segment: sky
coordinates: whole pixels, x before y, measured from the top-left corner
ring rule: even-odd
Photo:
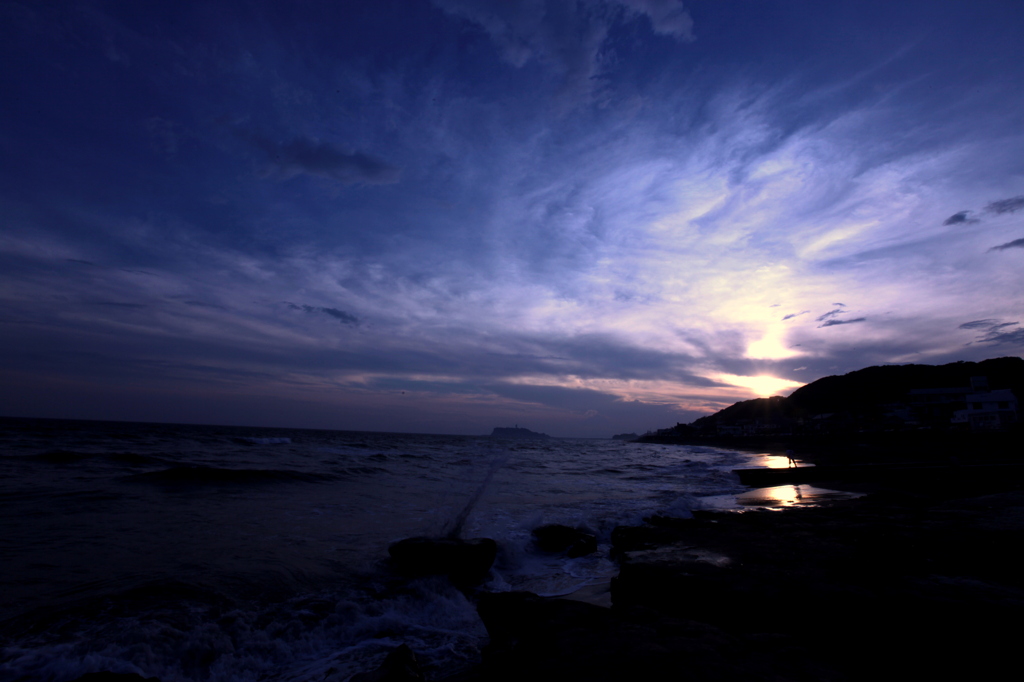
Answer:
[[[1024,331],[1024,3],[1013,0],[734,0],[481,0],[48,2],[3,0],[0,14],[0,415],[471,434],[515,424],[559,436],[604,437],[685,423],[740,400],[789,392],[818,378],[885,363],[939,363],[1023,354]]]

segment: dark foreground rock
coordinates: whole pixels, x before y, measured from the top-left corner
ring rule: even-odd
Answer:
[[[1024,492],[1011,492],[961,499],[890,493],[822,508],[734,513],[697,513],[693,519],[652,518],[643,526],[617,528],[612,538],[621,573],[612,581],[612,609],[565,599],[545,599],[529,593],[482,594],[478,609],[491,637],[479,669],[461,680],[579,679],[594,682],[631,679],[744,680],[978,679],[1000,676],[1015,666],[1021,619],[1024,615],[1024,574],[1020,570],[1019,548],[1024,537]]]
[[[496,557],[497,545],[494,540],[486,538],[469,539],[413,537],[393,543],[388,549],[395,569],[402,573],[415,576],[440,574],[447,575],[456,586],[471,586],[479,583],[486,577]]]
[[[526,591],[483,595],[478,609],[490,636],[479,679],[502,681],[534,678],[589,681],[683,679],[720,680],[765,680],[758,656],[744,656],[744,642],[716,627],[690,620],[665,615],[649,609],[612,610],[573,600],[542,598]]]
[[[894,676],[947,678],[958,675],[975,678],[1009,664],[1018,623],[1024,612],[1024,578],[1018,570],[1018,544],[1024,536],[1024,493],[1014,492],[963,500],[943,500],[892,494],[827,508],[739,514],[705,513],[688,520],[656,519],[645,527],[617,529],[613,539],[621,570],[611,587],[615,609],[641,606],[707,623],[736,635],[784,635],[802,643],[821,668],[853,678],[888,670]]]
[[[595,552],[597,548],[597,539],[595,535],[575,528],[559,524],[549,524],[533,529],[532,535],[538,548],[546,552],[566,552],[570,558],[575,558]]]
[[[601,682],[628,680],[698,680],[714,682],[757,682],[773,680],[837,680],[844,679],[819,661],[798,639],[782,634],[772,635],[733,633],[716,626],[659,610],[640,606],[605,608],[567,599],[544,599],[532,593],[485,594],[478,609],[492,639],[483,652],[483,664],[474,679],[507,681],[533,678]]]
[[[414,653],[407,645],[403,644],[390,652],[379,668],[370,672],[356,674],[350,678],[348,682],[423,682],[424,676]]]

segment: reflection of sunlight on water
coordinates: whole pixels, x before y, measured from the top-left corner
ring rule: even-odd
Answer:
[[[804,493],[802,489],[809,486],[795,485],[783,485],[779,486],[758,489],[737,495],[737,503],[744,505],[775,506],[790,506],[802,502],[804,498]]]
[[[736,495],[721,495],[702,498],[702,502],[709,508],[761,507],[780,508],[795,506],[813,506],[835,500],[848,499],[860,497],[860,493],[841,492],[817,487],[806,484],[798,484],[756,488]],[[748,454],[747,467],[751,469],[763,468],[768,469],[782,469],[805,466],[792,458],[792,450],[782,453],[775,451]]]
[[[788,456],[784,455],[769,453],[761,453],[753,455],[750,464],[751,468],[759,467],[774,468],[786,468],[792,466],[791,461]]]
[[[812,505],[832,500],[845,499],[850,499],[861,496],[861,494],[824,489],[804,484],[805,485],[785,485],[755,489],[735,496],[736,503],[743,506],[784,507],[798,505]]]

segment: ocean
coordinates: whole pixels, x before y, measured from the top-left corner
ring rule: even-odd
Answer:
[[[565,595],[608,580],[617,570],[608,555],[610,533],[616,525],[638,523],[653,512],[686,517],[692,509],[800,502],[787,492],[750,499],[731,469],[772,463],[773,457],[707,447],[635,444],[611,440],[575,439],[504,441],[484,437],[0,418],[0,679],[66,681],[94,671],[133,672],[163,680],[247,680],[344,681],[354,673],[373,669],[391,649],[404,642],[416,653],[430,680],[454,673],[477,662],[487,635],[470,598],[439,577],[406,579],[391,572],[386,547],[398,539],[420,535],[494,538],[501,550],[483,590],[528,590],[544,595]],[[586,528],[600,539],[597,553],[574,559],[538,552],[531,542],[531,529],[551,522]]]

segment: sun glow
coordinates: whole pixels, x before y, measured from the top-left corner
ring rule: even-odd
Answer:
[[[748,345],[745,357],[757,359],[784,359],[796,356],[801,353],[786,346],[784,336],[785,330],[781,327],[774,327],[763,338]]]
[[[719,375],[719,380],[730,384],[750,389],[760,397],[768,397],[777,395],[788,389],[793,389],[804,385],[803,383],[765,375],[759,376]]]

